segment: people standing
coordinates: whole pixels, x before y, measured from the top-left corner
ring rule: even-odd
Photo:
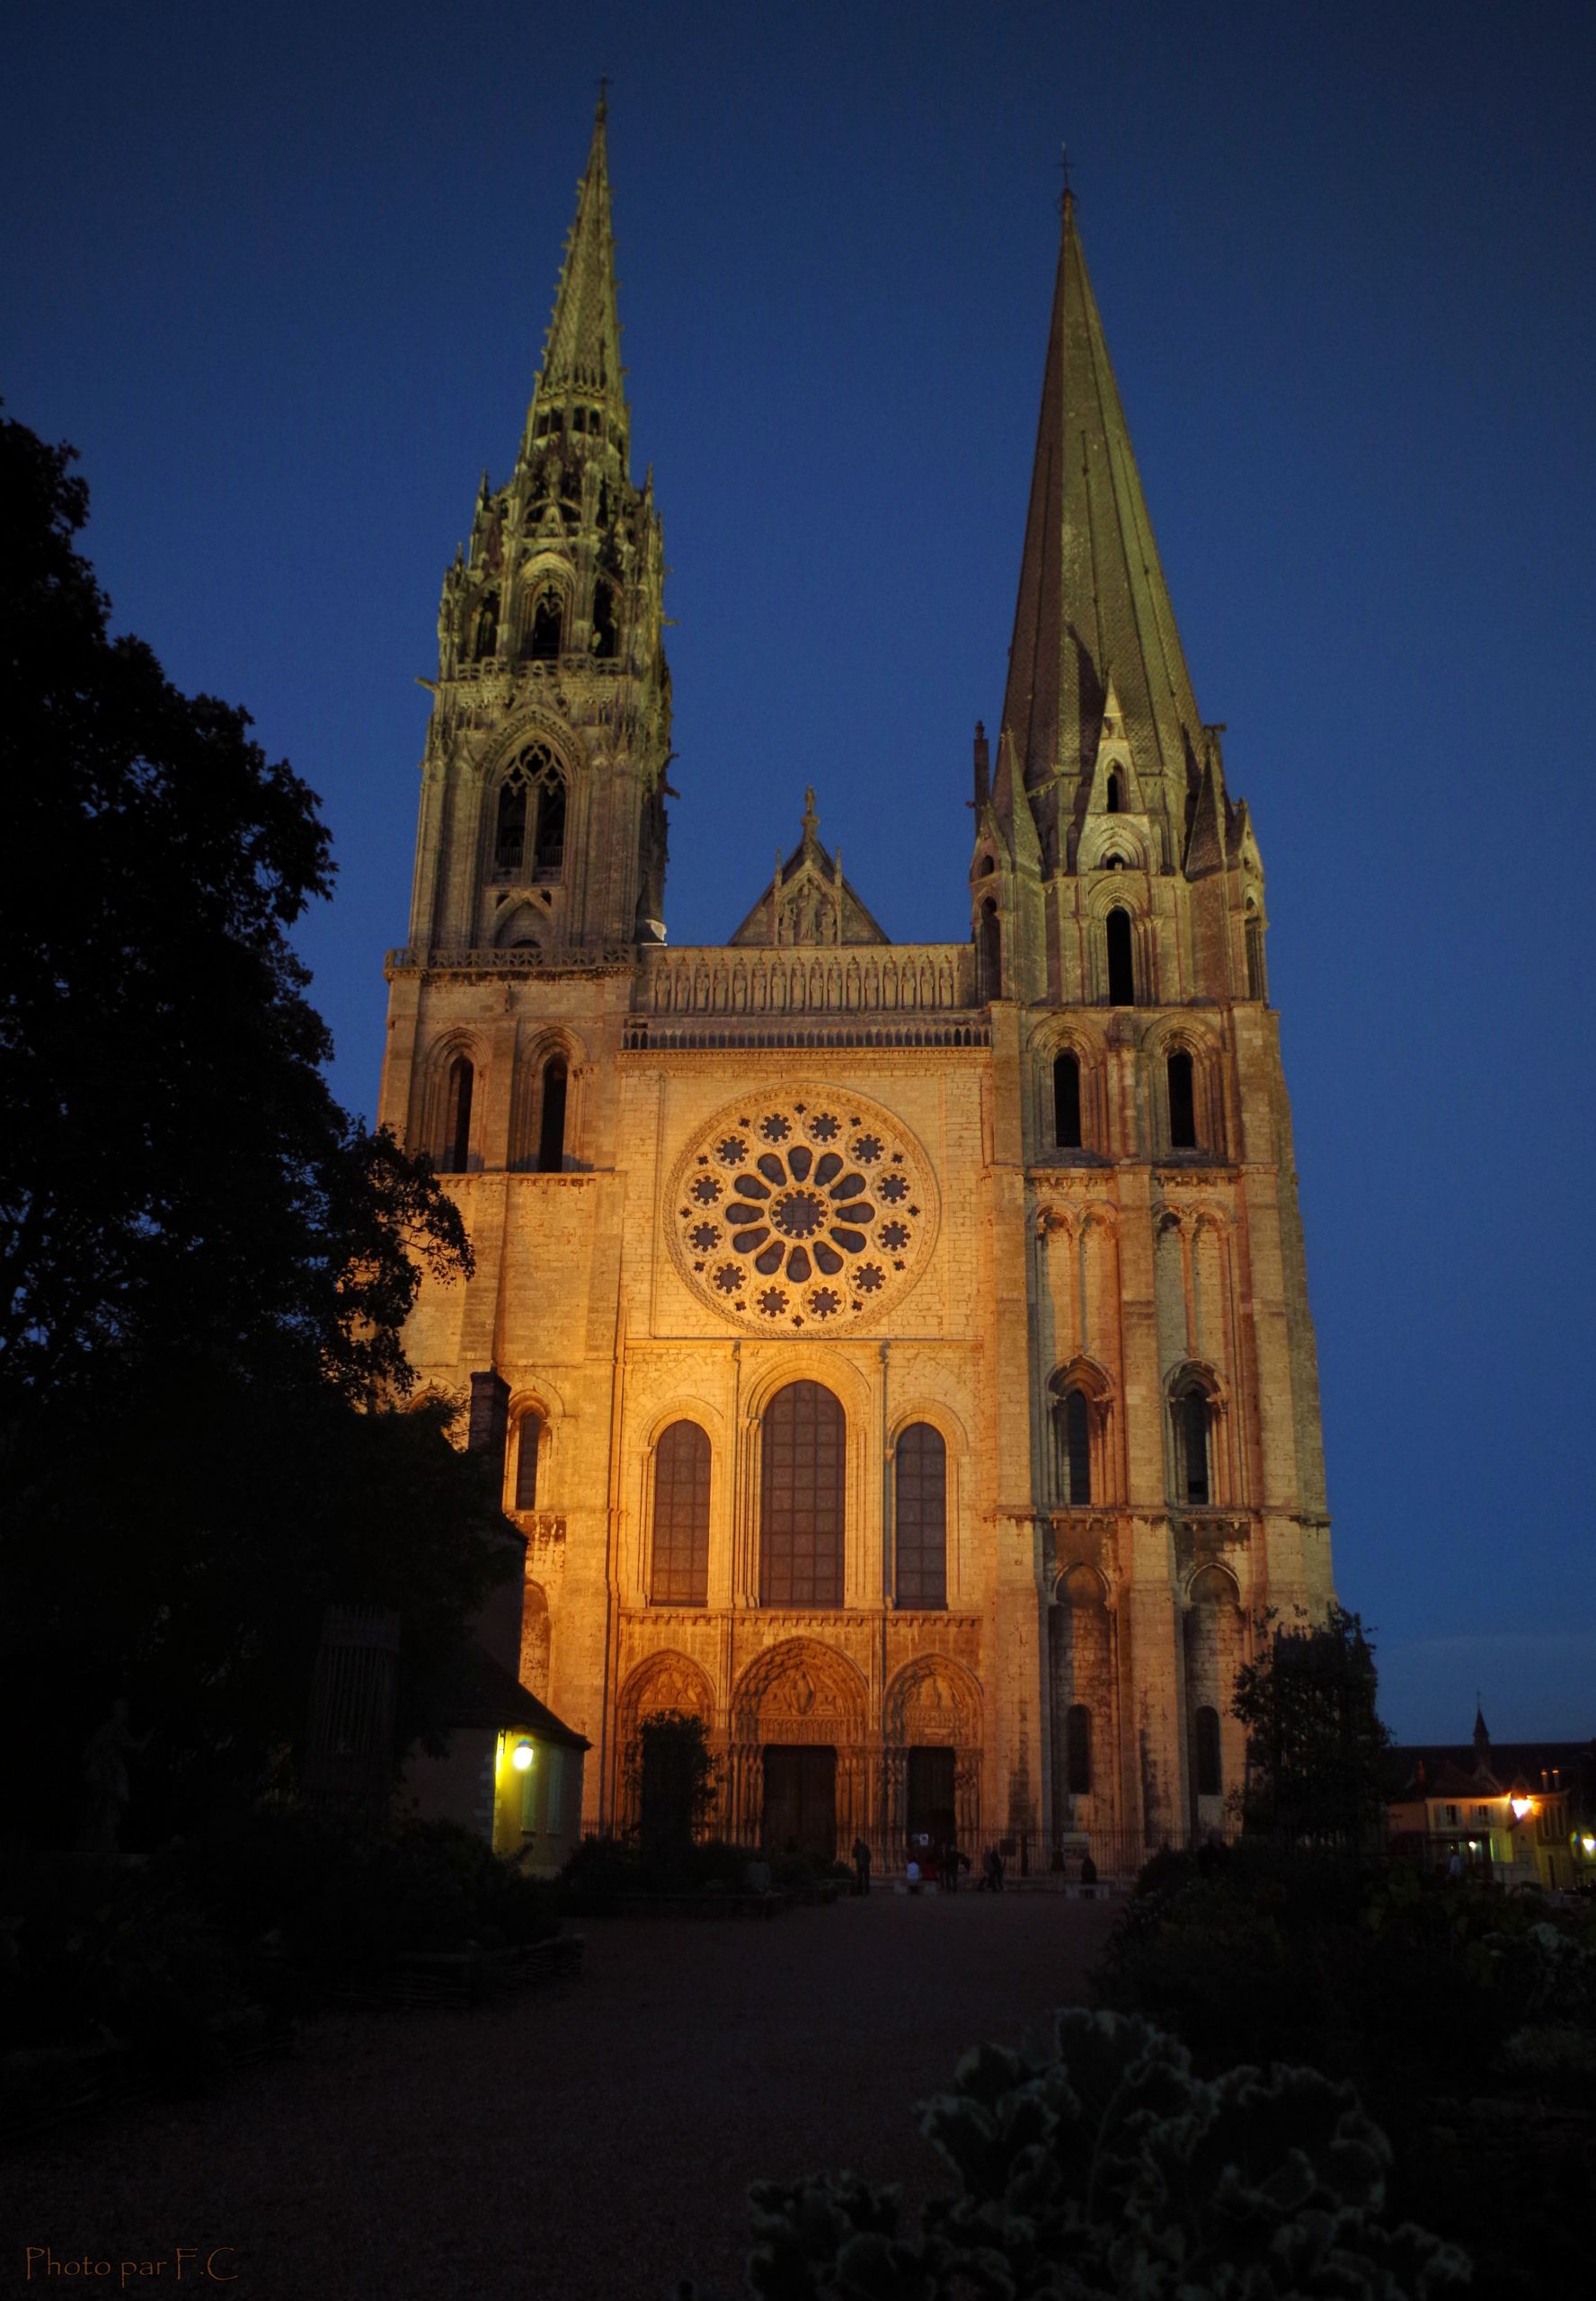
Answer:
[[[862,1835],[856,1838],[851,1851],[856,1876],[856,1894],[868,1897],[871,1889],[871,1848]]]

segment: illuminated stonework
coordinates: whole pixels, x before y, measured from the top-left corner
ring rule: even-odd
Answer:
[[[905,1127],[877,1104],[819,1083],[732,1104],[694,1138],[673,1176],[666,1225],[676,1265],[695,1293],[733,1321],[752,1330],[840,1329],[877,1317],[914,1285],[935,1237],[937,1220],[935,1187],[926,1152]]]

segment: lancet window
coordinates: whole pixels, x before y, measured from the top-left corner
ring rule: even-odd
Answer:
[[[653,1604],[702,1606],[707,1603],[711,1457],[709,1437],[699,1425],[685,1418],[672,1423],[662,1435],[655,1452],[651,1599]]]
[[[1057,1145],[1065,1149],[1082,1146],[1082,1107],[1080,1062],[1077,1053],[1066,1049],[1054,1058],[1053,1073],[1054,1139]]]
[[[815,1607],[840,1607],[844,1594],[846,1461],[846,1419],[839,1400],[821,1384],[802,1380],[778,1390],[765,1412],[761,1434],[759,1595],[762,1605]]]
[[[1166,1070],[1170,1144],[1175,1150],[1196,1148],[1198,1142],[1193,1057],[1189,1052],[1177,1050],[1167,1056]]]
[[[1105,922],[1105,933],[1109,1003],[1117,1006],[1132,1006],[1136,999],[1132,920],[1129,911],[1118,906],[1109,911]]]
[[[469,1162],[474,1076],[473,1063],[463,1054],[450,1063],[445,1083],[442,1140],[440,1145],[439,1170],[445,1172],[466,1172]]]
[[[941,1434],[931,1425],[921,1422],[909,1425],[900,1435],[894,1453],[895,1596],[899,1608],[942,1608],[947,1598],[946,1539],[947,1490],[946,1447]]]
[[[562,875],[564,859],[568,794],[564,772],[546,748],[537,744],[522,752],[505,772],[500,786],[496,807],[493,858],[494,875],[505,880],[556,880]]]
[[[1173,1449],[1175,1462],[1175,1499],[1189,1505],[1208,1506],[1214,1498],[1213,1453],[1213,1400],[1201,1381],[1193,1375],[1176,1390],[1171,1401]]]
[[[530,1511],[537,1506],[538,1469],[543,1425],[536,1410],[529,1410],[520,1417],[516,1426],[516,1453],[514,1479],[514,1508],[518,1511]]]

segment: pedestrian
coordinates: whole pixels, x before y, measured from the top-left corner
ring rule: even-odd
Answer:
[[[856,1875],[856,1894],[868,1897],[871,1888],[871,1848],[861,1834],[854,1842],[852,1854]]]
[[[980,1889],[998,1893],[1003,1890],[1004,1874],[1004,1861],[1002,1853],[996,1845],[989,1845],[983,1858],[983,1875]]]
[[[950,1837],[944,1844],[942,1853],[942,1883],[946,1892],[953,1893],[958,1891],[959,1871],[963,1860],[954,1839]]]
[[[911,1855],[907,1866],[906,1881],[909,1894],[917,1895],[921,1891],[921,1870],[919,1862]]]
[[[1098,1870],[1089,1851],[1083,1855],[1080,1870],[1080,1884],[1084,1893],[1094,1896],[1098,1879]]]

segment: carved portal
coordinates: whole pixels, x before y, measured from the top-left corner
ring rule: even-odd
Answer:
[[[793,1754],[805,1748],[834,1752],[835,1840],[845,1848],[867,1824],[866,1712],[867,1689],[852,1663],[812,1639],[789,1639],[760,1655],[745,1672],[733,1696],[727,1808],[730,1828],[740,1843],[759,1843],[767,1824],[765,1764],[767,1749],[779,1750],[787,1773],[802,1772]]]

